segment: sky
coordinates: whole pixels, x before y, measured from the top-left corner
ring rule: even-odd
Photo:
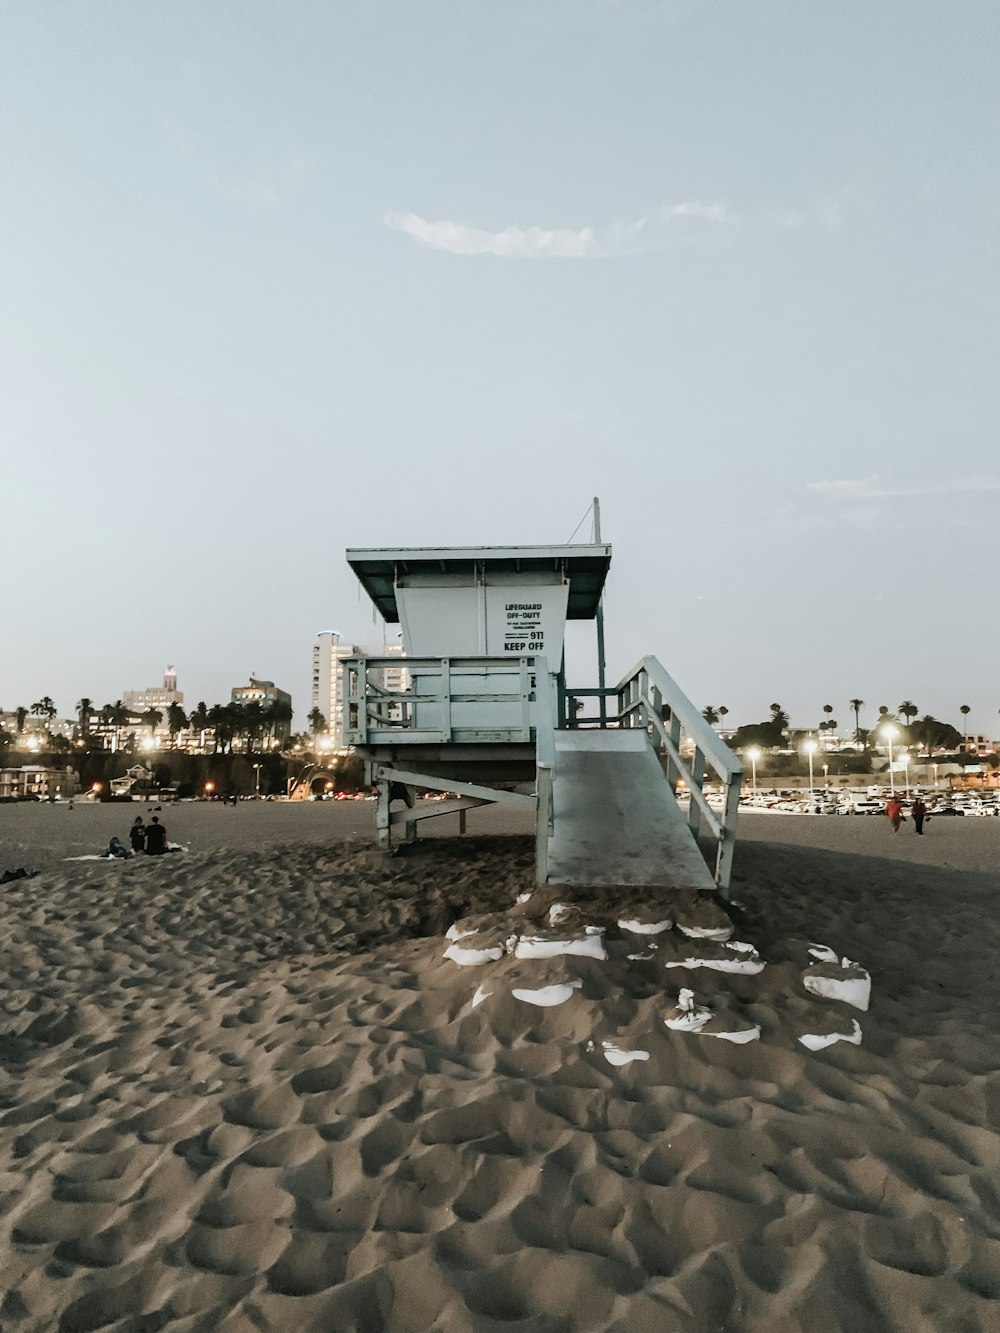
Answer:
[[[0,708],[51,696],[66,716],[83,694],[100,703],[156,683],[173,663],[188,704],[221,701],[253,671],[289,690],[304,725],[314,635],[327,627],[375,648],[383,635],[344,560],[345,547],[565,543],[597,494],[614,556],[606,593],[609,680],[654,654],[698,706],[725,704],[729,723],[760,720],[779,701],[799,726],[815,725],[828,701],[845,727],[852,696],[894,708],[904,699],[953,722],[967,702],[971,729],[1000,734],[998,547],[1000,378],[1000,20],[993,0],[760,0],[430,0],[415,2],[8,0],[0,9],[0,480],[5,557],[0,574]],[[596,684],[593,627],[570,632],[569,683]]]

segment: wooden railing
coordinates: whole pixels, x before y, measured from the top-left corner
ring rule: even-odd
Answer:
[[[531,743],[539,732],[550,732],[554,723],[551,683],[545,657],[377,657],[344,660],[344,743],[354,746],[425,743]],[[385,687],[386,672],[399,670],[404,665],[410,681],[408,689],[398,692]]]
[[[563,726],[569,728],[601,727],[600,718],[577,713],[577,702],[592,699],[615,701],[607,716],[606,726],[644,729],[663,758],[666,775],[676,795],[690,795],[688,822],[693,838],[699,838],[703,822],[716,841],[714,875],[719,888],[728,896],[743,766],[738,756],[726,745],[655,657],[644,657],[616,686],[603,689],[566,689],[561,692]],[[713,771],[724,789],[721,813],[712,808],[704,792],[706,769]]]

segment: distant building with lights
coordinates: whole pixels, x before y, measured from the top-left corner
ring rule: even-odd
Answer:
[[[42,749],[48,737],[61,736],[69,738],[73,735],[76,724],[73,719],[49,718],[28,712],[23,719],[23,723],[19,731],[17,711],[0,711],[0,730],[6,731],[15,738],[15,748],[27,746],[32,749]]]
[[[361,651],[355,644],[341,644],[339,632],[331,631],[318,633],[312,651],[312,677],[311,708],[320,710],[326,720],[327,725],[326,734],[333,749],[341,749],[344,745],[343,674],[339,666],[347,658],[358,655]]]
[[[279,688],[271,681],[259,680],[251,675],[248,685],[233,687],[231,694],[231,702],[239,704],[258,703],[263,706],[279,702],[286,704],[291,707],[291,694]]]
[[[410,685],[410,673],[401,661],[399,666],[383,667],[378,674],[383,688],[393,693],[402,693],[408,690]],[[404,646],[399,642],[384,645],[380,654],[384,657],[396,657],[404,659]],[[388,705],[387,717],[392,720],[400,720],[402,716],[402,704],[393,702]]]
[[[124,692],[122,701],[126,709],[139,714],[150,709],[156,709],[165,713],[172,703],[183,707],[184,694],[177,689],[177,674],[174,666],[167,666],[163,679],[163,685],[142,690]]]
[[[410,679],[408,670],[400,661],[400,665],[384,668],[382,674],[382,681],[384,688],[394,693],[408,691]],[[386,644],[383,650],[383,656],[404,658],[404,648],[402,643]]]
[[[25,765],[18,768],[0,769],[0,799],[71,797],[79,791],[79,777],[70,766],[63,769],[53,768],[40,765]]]
[[[273,681],[260,680],[251,675],[248,685],[234,687],[231,692],[231,703],[242,705],[256,703],[265,708],[275,704],[282,704],[286,706],[289,714],[287,720],[276,721],[273,725],[273,734],[277,741],[286,741],[290,735],[292,699],[291,694],[277,687]]]
[[[131,796],[134,800],[144,796],[154,797],[158,791],[153,770],[137,763],[126,770],[124,775],[110,780],[109,785],[112,795],[119,797]]]

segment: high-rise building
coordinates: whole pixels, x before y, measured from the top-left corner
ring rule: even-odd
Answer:
[[[383,683],[385,688],[393,692],[403,692],[409,688],[409,673],[406,667],[401,662],[399,666],[386,667],[383,671]],[[401,659],[405,656],[403,643],[385,644],[383,655],[390,657],[397,657]]]
[[[260,680],[251,676],[248,685],[233,687],[231,694],[231,702],[243,704],[254,702],[266,705],[278,702],[291,706],[291,694],[279,688],[271,681]]]
[[[343,682],[340,664],[347,658],[359,655],[361,650],[355,645],[341,644],[339,631],[326,631],[318,634],[312,650],[312,678],[311,707],[320,711],[326,720],[326,734],[333,748],[344,748],[344,727]]]
[[[372,674],[379,680],[383,688],[395,694],[409,690],[410,678],[409,670],[401,663],[397,665],[387,666]],[[405,655],[403,643],[398,642],[390,644],[384,642],[382,656],[402,659]],[[403,706],[400,701],[389,702],[386,716],[389,721],[401,721],[403,717]]]
[[[251,676],[247,685],[233,687],[231,694],[231,702],[235,704],[257,703],[266,708],[274,704],[286,705],[287,716],[276,720],[270,729],[276,741],[286,741],[290,733],[290,727],[292,700],[291,695],[278,687],[271,681],[260,680]]]
[[[122,701],[125,707],[134,713],[140,713],[148,709],[156,709],[163,712],[173,703],[183,706],[183,693],[177,690],[177,674],[174,666],[167,666],[164,674],[162,687],[151,687],[144,690],[124,692]]]

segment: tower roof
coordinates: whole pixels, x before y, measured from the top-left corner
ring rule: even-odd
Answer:
[[[595,617],[611,559],[611,546],[607,544],[576,544],[560,546],[369,549],[348,549],[345,558],[386,622],[397,623],[399,619],[395,584],[398,575],[449,573],[473,575],[479,569],[489,575],[529,572],[563,574],[569,582],[568,619],[591,619]]]

